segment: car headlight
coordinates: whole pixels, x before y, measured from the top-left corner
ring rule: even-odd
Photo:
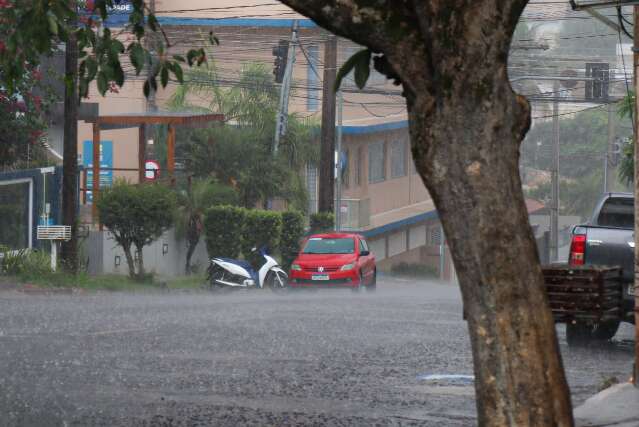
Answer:
[[[292,270],[296,271],[300,271],[303,269],[299,266],[301,265],[296,264],[292,264],[291,269]]]
[[[345,265],[340,268],[341,271],[347,271],[351,270],[355,267],[355,263],[350,263]]]

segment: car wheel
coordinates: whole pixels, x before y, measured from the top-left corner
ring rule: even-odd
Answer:
[[[358,274],[358,285],[354,287],[351,288],[352,292],[356,293],[360,292],[363,288],[364,287],[363,282],[363,276],[361,271],[359,271]]]
[[[376,269],[375,269],[370,283],[366,286],[366,290],[370,292],[372,292],[376,291],[376,282],[377,274]]]
[[[593,328],[589,325],[582,322],[577,322],[575,323],[570,323],[566,324],[566,338],[567,342],[570,347],[581,347],[586,345],[592,341],[593,337]]]
[[[620,325],[620,321],[606,321],[595,324],[592,330],[592,335],[594,339],[599,340],[606,341],[612,339],[615,335]]]

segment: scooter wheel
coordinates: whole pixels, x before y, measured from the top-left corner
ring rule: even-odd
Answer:
[[[274,292],[280,293],[288,290],[288,280],[287,276],[281,273],[269,272],[266,278],[266,287],[271,289]]]

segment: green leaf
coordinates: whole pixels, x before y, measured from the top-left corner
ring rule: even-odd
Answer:
[[[343,79],[353,70],[355,70],[355,82],[361,90],[365,85],[370,73],[370,62],[372,53],[370,49],[363,49],[351,56],[341,67],[337,74],[334,89],[334,91],[338,91],[341,86]]]
[[[173,55],[173,59],[179,62],[186,62],[185,58],[183,56],[179,55]]]
[[[96,75],[98,70],[98,66],[97,62],[94,57],[89,56],[86,60],[85,60],[87,68],[88,73],[87,75],[87,79],[89,82],[93,80],[94,79]]]
[[[158,32],[159,24],[154,14],[149,14],[147,20],[147,22],[152,31],[156,32],[157,30]]]
[[[211,44],[215,45],[219,45],[219,39],[214,35],[213,31],[210,31],[209,36],[209,40]]]
[[[113,73],[113,79],[118,86],[123,86],[125,78],[125,76],[120,63],[119,62],[114,66]]]
[[[143,86],[143,91],[145,98],[148,98],[150,93],[150,87],[149,80],[146,80]]]
[[[179,63],[175,62],[173,65],[172,69],[174,74],[176,78],[179,83],[183,83],[184,81],[183,76],[183,72],[182,68]]]
[[[187,61],[189,66],[192,66],[195,59],[198,55],[198,52],[194,49],[192,49],[187,52]]]
[[[162,87],[166,87],[168,83],[169,79],[169,71],[167,66],[165,65],[163,65],[161,69],[160,76],[161,74],[161,83]]]
[[[47,18],[50,32],[55,35],[56,35],[57,37],[59,28],[58,27],[58,23],[56,17],[52,14],[47,14]]]
[[[108,89],[108,80],[107,76],[104,71],[101,70],[98,74],[97,77],[97,85],[99,93],[104,96],[106,92]]]
[[[87,79],[83,78],[79,80],[79,96],[82,98],[86,98],[88,95],[88,89],[89,87]]]
[[[144,67],[145,59],[145,52],[143,47],[139,43],[135,43],[130,46],[130,58],[131,62],[135,69],[137,75],[139,75],[141,71]]]

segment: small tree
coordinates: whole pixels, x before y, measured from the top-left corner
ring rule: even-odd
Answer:
[[[280,213],[271,211],[253,210],[248,210],[242,234],[242,251],[244,258],[254,265],[258,264],[261,257],[259,254],[252,252],[252,248],[258,248],[267,247],[270,252],[274,253],[278,248],[282,225],[282,218]]]
[[[231,206],[215,206],[206,210],[204,223],[206,239],[207,250],[210,257],[219,257],[238,258],[240,251],[242,230],[246,214],[246,210],[242,208]]]
[[[191,265],[191,259],[196,247],[199,242],[204,229],[204,216],[205,210],[213,206],[220,205],[238,205],[238,194],[232,187],[220,184],[212,180],[196,180],[188,189],[185,194],[181,194],[178,200],[178,206],[176,224],[176,235],[186,237],[187,250],[185,266],[185,274],[191,274],[193,269]]]
[[[165,187],[157,184],[131,185],[120,180],[113,187],[104,189],[98,197],[97,204],[100,220],[110,231],[119,245],[123,248],[128,265],[130,278],[141,280],[145,278],[143,255],[142,249],[162,235],[173,223],[175,204],[175,194]],[[137,272],[131,250],[134,246],[138,255]]]
[[[287,211],[282,213],[282,229],[280,241],[280,250],[282,261],[282,266],[286,269],[288,269],[296,257],[299,250],[300,242],[304,234],[304,216],[299,211]]]
[[[332,231],[334,228],[335,218],[333,213],[325,212],[320,212],[310,215],[310,234],[316,233]]]

